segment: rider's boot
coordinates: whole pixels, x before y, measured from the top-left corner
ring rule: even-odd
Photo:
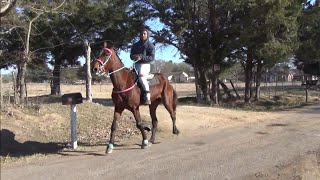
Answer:
[[[149,91],[146,91],[146,90],[145,86],[140,78],[139,77],[137,84],[140,89],[141,92],[140,97],[141,95],[140,101],[141,99],[141,104],[145,105],[149,105],[151,104],[150,95]]]

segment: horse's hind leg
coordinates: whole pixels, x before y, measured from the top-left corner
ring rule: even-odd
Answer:
[[[139,107],[135,108],[130,111],[132,112],[134,116],[136,121],[136,125],[137,127],[141,132],[143,140],[142,143],[141,148],[143,149],[149,145],[147,138],[147,136],[145,130],[151,130],[146,127],[145,127],[141,121],[140,113],[139,108]]]
[[[124,109],[115,107],[114,113],[114,117],[111,128],[111,133],[109,142],[106,152],[108,154],[112,153],[114,146],[113,148],[114,143],[115,135],[118,124],[118,120],[119,120]]]
[[[157,117],[156,116],[156,110],[161,101],[159,100],[157,100],[153,102],[152,103],[149,107],[150,113],[150,115],[152,119],[152,134],[150,140],[150,142],[154,144],[155,142],[155,136],[157,131],[158,121]]]
[[[163,102],[164,105],[167,110],[170,114],[172,120],[173,126],[173,134],[174,134],[178,135],[179,133],[179,131],[177,127],[176,126],[176,105],[174,104],[174,100],[168,97],[166,97]]]

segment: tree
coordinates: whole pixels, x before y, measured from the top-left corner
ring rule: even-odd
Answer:
[[[301,4],[294,0],[272,1],[264,1],[257,0],[253,1],[243,1],[240,3],[241,11],[237,12],[239,18],[234,25],[241,30],[237,44],[235,55],[243,59],[241,62],[245,72],[245,102],[250,102],[250,98],[252,97],[253,69],[256,63],[257,64],[256,89],[256,100],[259,100],[259,95],[261,76],[263,65],[272,66],[276,63],[287,58],[291,54],[294,52],[297,42],[297,18],[301,8]]]
[[[9,11],[13,8],[17,1],[18,0],[5,0],[7,1],[2,1],[0,2],[1,4],[0,13],[0,17],[2,17],[9,13]]]
[[[20,48],[14,48],[11,52],[18,49],[21,52],[15,53],[21,55],[16,57],[18,59],[15,63],[17,67],[18,71],[17,79],[17,83],[20,99],[20,103],[24,103],[25,89],[25,77],[28,63],[30,63],[36,54],[32,52],[37,50],[37,46],[33,46],[32,42],[34,42],[32,36],[36,36],[39,34],[34,34],[32,33],[34,22],[40,17],[46,13],[54,11],[60,8],[64,4],[65,0],[59,3],[55,8],[48,8],[51,4],[35,1],[25,2],[20,0],[18,5],[19,9],[13,13],[17,16],[15,16],[19,21],[15,21],[14,25],[20,27],[18,32],[17,27],[9,28],[5,34],[9,36],[14,28],[16,35],[11,37],[20,37],[18,38],[13,38],[14,41],[7,41],[7,43],[3,43],[5,51],[10,55],[10,49],[7,45]],[[4,66],[10,65],[11,61]]]
[[[128,4],[132,1],[121,1],[119,0],[106,3],[103,1],[95,1],[85,0],[83,1],[78,1],[73,4],[69,4],[67,12],[62,14],[51,14],[47,17],[50,19],[50,23],[46,20],[42,21],[40,25],[45,32],[44,36],[49,44],[50,50],[53,57],[51,62],[54,66],[53,75],[53,85],[51,90],[51,94],[56,95],[60,95],[60,77],[61,67],[65,64],[76,64],[80,56],[85,55],[84,44],[87,40],[90,44],[92,49],[93,58],[99,54],[102,48],[103,41],[111,39],[117,48],[124,49],[128,47],[128,45],[137,34],[141,24],[140,20],[136,20],[132,19],[132,8],[128,8]],[[86,8],[86,12],[82,10]]]
[[[320,64],[320,50],[319,52],[320,42],[320,1],[316,0],[314,4],[307,2],[305,7],[302,12],[299,18],[299,40],[300,44],[299,47],[295,53],[295,59],[296,57],[295,63],[299,69],[302,69],[306,73],[315,75],[320,74],[320,67],[317,65]]]
[[[210,70],[214,63],[225,58],[214,58],[218,55],[217,51],[219,46],[213,45],[213,38],[218,45],[220,41],[214,38],[220,37],[217,33],[213,35],[210,26],[210,20],[214,14],[210,10],[209,6],[213,3],[222,3],[219,1],[207,3],[204,1],[195,0],[181,1],[166,0],[158,1],[154,1],[144,1],[144,9],[151,11],[151,17],[158,17],[161,22],[165,25],[162,30],[155,32],[155,39],[157,42],[171,45],[177,48],[181,54],[181,58],[185,60],[186,63],[192,65],[194,73],[197,98],[197,102],[202,102],[200,90],[202,91],[202,96],[204,100],[208,101],[207,72]],[[218,12],[219,17],[225,15],[223,12]]]

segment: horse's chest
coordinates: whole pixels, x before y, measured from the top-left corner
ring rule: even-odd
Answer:
[[[125,93],[121,94],[119,94],[115,96],[113,96],[113,100],[114,104],[130,105],[129,106],[136,104],[135,103],[134,97],[133,99],[132,96],[128,95]]]

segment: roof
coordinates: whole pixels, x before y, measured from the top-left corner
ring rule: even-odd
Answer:
[[[190,76],[188,74],[182,71],[180,72],[174,72],[164,73],[164,75],[168,77],[174,75],[181,75],[182,74],[187,77]]]

